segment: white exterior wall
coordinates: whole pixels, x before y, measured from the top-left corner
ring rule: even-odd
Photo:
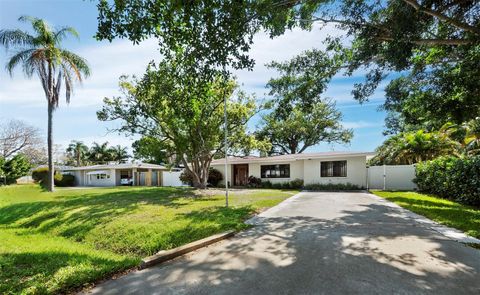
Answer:
[[[262,178],[262,181],[269,181],[273,183],[278,183],[285,182],[297,179],[303,179],[305,184],[312,184],[319,183],[323,184],[334,183],[350,183],[362,187],[366,187],[367,183],[366,156],[356,156],[358,157],[336,158],[315,159],[307,160],[287,161],[256,163],[249,163],[249,176],[254,176],[261,179],[261,165],[290,164],[290,178]],[[342,160],[347,160],[347,177],[320,177],[320,161],[340,161]],[[220,171],[225,177],[224,170],[224,164],[218,164],[211,167]],[[228,164],[228,170],[228,177],[231,185],[232,181],[232,164]]]
[[[223,174],[223,180],[218,184],[220,185],[224,185],[225,183],[225,164],[220,164],[218,165],[211,165],[211,167],[216,169],[221,172],[222,176]],[[233,183],[232,182],[232,172],[233,172],[231,164],[228,164],[228,178],[230,187]],[[250,170],[250,167],[249,168]]]
[[[86,177],[85,181],[85,185],[88,186],[110,187],[115,186],[116,177],[115,170],[116,169],[110,169],[105,171],[110,174],[110,178],[102,179],[96,179],[96,175],[87,175],[88,172],[93,171],[97,171],[95,170],[85,170],[85,177]]]
[[[163,180],[162,186],[174,186],[172,187],[181,186],[189,186],[187,185],[182,183],[181,179],[180,181],[180,175],[184,172],[180,171],[163,171],[162,174],[162,182]]]
[[[330,158],[320,159],[304,160],[304,184],[326,184],[330,183],[335,184],[341,183],[343,184],[350,183],[356,185],[360,187],[366,187],[366,179],[367,175],[366,166],[366,156],[357,156],[359,157],[337,158]],[[347,177],[320,177],[320,163],[323,161],[341,161],[346,159],[347,163]]]

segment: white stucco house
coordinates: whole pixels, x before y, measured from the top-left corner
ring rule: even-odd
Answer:
[[[285,182],[297,179],[302,179],[305,184],[351,183],[360,187],[367,187],[367,171],[366,167],[367,157],[375,154],[368,152],[323,152],[319,153],[307,153],[266,157],[228,157],[228,180],[231,186],[246,186],[249,176],[253,176],[259,178],[263,181],[269,181],[273,183]],[[225,178],[225,159],[212,160],[211,166],[221,172]]]
[[[123,185],[146,186],[173,186],[182,185],[181,182],[173,183],[172,179],[178,179],[178,174],[181,172],[173,172],[161,165],[142,163],[124,163],[120,164],[111,164],[76,167],[68,167],[61,169],[59,169],[61,174],[71,174],[75,176],[75,186],[103,186],[107,187]],[[170,176],[175,173],[175,178]]]

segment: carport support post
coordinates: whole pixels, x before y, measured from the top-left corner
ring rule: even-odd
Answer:
[[[386,190],[386,166],[384,163],[383,168],[383,190]]]

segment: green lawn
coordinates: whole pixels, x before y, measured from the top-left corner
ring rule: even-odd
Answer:
[[[456,228],[464,232],[473,237],[480,238],[480,208],[476,208],[464,205],[454,202],[429,195],[413,192],[399,192],[377,191],[373,191],[374,194],[394,202],[403,207],[409,210],[427,217],[433,220],[450,227]]]
[[[139,264],[141,258],[153,254],[160,250],[172,248],[229,229],[241,230],[248,227],[242,222],[256,211],[260,209],[273,206],[297,192],[294,191],[266,190],[251,190],[231,193],[229,209],[224,207],[224,196],[218,191],[206,194],[186,188],[139,188],[125,187],[98,189],[59,189],[54,193],[43,192],[39,187],[31,185],[0,187],[0,294],[21,293],[52,293],[69,290]]]

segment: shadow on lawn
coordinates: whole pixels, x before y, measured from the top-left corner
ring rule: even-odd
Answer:
[[[182,201],[182,197],[195,197],[191,190],[174,188],[168,188],[166,189],[151,189],[129,190],[106,193],[96,193],[70,197],[62,196],[57,197],[55,201],[46,201],[23,203],[19,203],[6,206],[0,207],[0,225],[5,225],[10,227],[31,228],[35,228],[40,232],[47,232],[61,225],[69,225],[67,230],[61,233],[62,236],[69,237],[75,236],[79,240],[89,231],[97,225],[113,219],[118,216],[126,214],[133,211],[141,205],[158,205],[173,208],[178,208],[186,205],[186,201]]]

